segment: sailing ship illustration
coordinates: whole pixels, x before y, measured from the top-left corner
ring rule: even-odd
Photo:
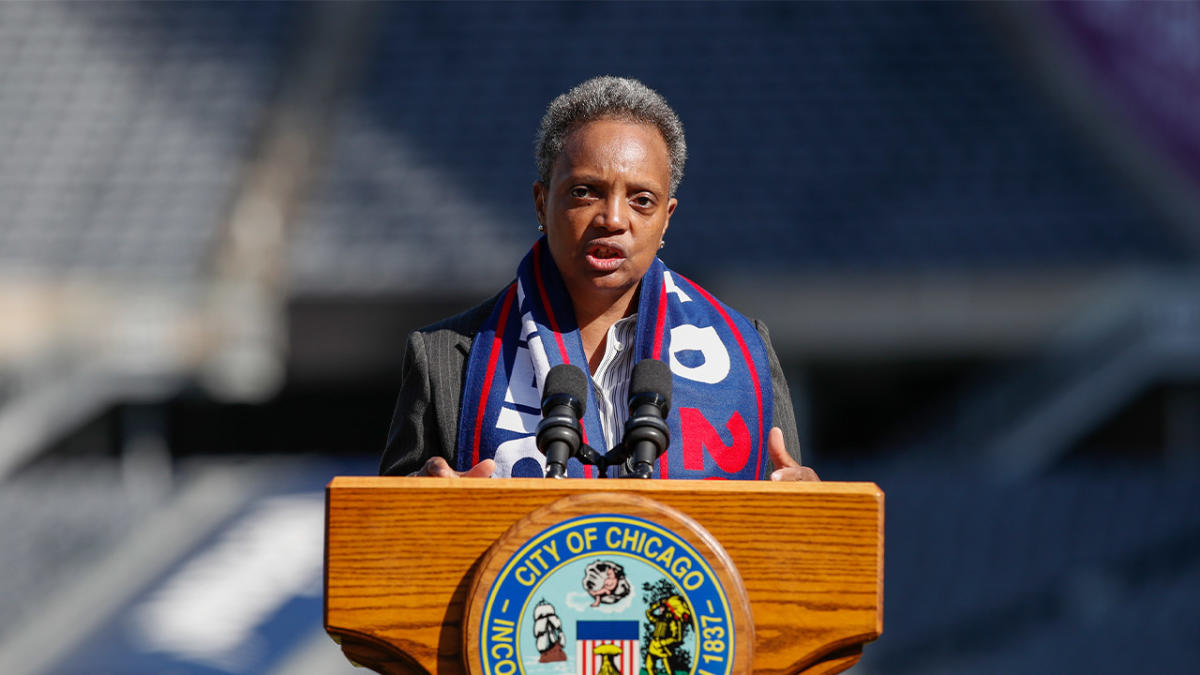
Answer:
[[[536,640],[536,647],[540,654],[539,662],[544,663],[563,661],[568,660],[564,648],[564,636],[561,622],[554,607],[543,599],[534,608],[534,621],[533,630]]]

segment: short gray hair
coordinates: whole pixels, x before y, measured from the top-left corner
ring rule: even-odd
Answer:
[[[548,106],[535,139],[535,155],[540,181],[548,186],[552,168],[565,143],[567,135],[587,123],[606,118],[649,124],[657,128],[666,142],[669,155],[670,181],[670,192],[673,196],[682,179],[687,153],[683,127],[676,114],[659,93],[634,79],[609,76],[601,76],[587,80],[554,99]]]

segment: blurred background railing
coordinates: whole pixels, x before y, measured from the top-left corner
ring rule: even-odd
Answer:
[[[767,325],[787,370],[808,462],[827,480],[875,480],[888,494],[885,634],[855,670],[867,673],[1189,672],[1195,667],[1200,581],[1200,115],[1200,3],[961,4],[483,3],[0,3],[0,562],[0,673],[331,673],[351,668],[320,630],[321,489],[332,474],[373,474],[390,419],[406,332],[474,304],[504,284],[537,234],[530,202],[533,131],[549,99],[602,72],[637,77],[666,95],[686,125],[691,156],[663,260]]]

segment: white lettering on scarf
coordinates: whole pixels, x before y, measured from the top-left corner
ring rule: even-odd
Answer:
[[[524,412],[505,406],[501,410],[498,416],[497,424],[497,428],[512,431],[529,434],[535,433],[540,418],[536,415]]]
[[[728,351],[714,328],[710,327],[701,328],[691,324],[683,324],[671,328],[670,364],[672,372],[682,377],[707,384],[715,384],[725,379],[729,372],[731,363]],[[691,302],[691,298],[675,283],[673,273],[664,269],[663,280],[666,293],[675,295],[680,303]],[[685,351],[699,351],[703,360],[699,365],[689,366],[682,363],[678,358],[678,354]]]
[[[526,346],[521,345],[517,348],[514,360],[510,384],[505,393],[505,402],[517,405],[538,408],[540,403],[537,383],[529,350]]]
[[[499,412],[496,428],[526,434],[522,437],[502,442],[497,446],[494,458],[497,465],[493,477],[510,477],[515,464],[524,458],[533,458],[544,470],[546,458],[537,450],[535,432],[541,415],[521,411],[507,404],[540,408],[541,388],[549,368],[548,360],[530,310],[526,305],[524,288],[518,283],[518,306],[524,309],[521,320],[526,346],[519,346],[515,355],[512,372],[504,399],[506,403]]]
[[[715,384],[724,380],[729,373],[731,363],[729,354],[715,329],[711,326],[702,328],[689,324],[681,324],[670,329],[671,341],[669,353],[671,370],[675,374],[691,380],[708,384]],[[678,354],[687,351],[700,351],[703,360],[699,365],[687,366],[678,359]]]
[[[674,294],[678,297],[680,302],[688,302],[692,301],[690,297],[683,292],[675,283],[672,274],[668,271],[664,270],[663,274],[664,286],[667,294]]]
[[[545,467],[545,457],[537,450],[535,437],[531,436],[514,439],[500,443],[497,447],[494,459],[496,463],[496,469],[492,477],[511,477],[513,468],[518,461],[527,458],[535,459],[544,473]]]

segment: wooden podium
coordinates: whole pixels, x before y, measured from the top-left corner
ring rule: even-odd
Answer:
[[[504,581],[517,588],[516,579],[545,595],[534,577],[568,555],[551,537],[569,527],[558,522],[586,523],[588,513],[615,514],[651,531],[649,536],[609,528],[608,544],[630,550],[601,556],[636,567],[645,561],[676,573],[679,586],[699,587],[703,576],[663,562],[669,539],[709,562],[713,583],[728,599],[731,640],[721,641],[720,617],[704,617],[699,606],[689,615],[696,646],[731,648],[725,673],[837,673],[857,663],[865,644],[882,632],[883,494],[874,483],[791,483],[714,481],[483,479],[337,477],[328,485],[325,581],[325,628],[352,662],[382,673],[478,674],[515,672],[512,661],[487,665],[512,651],[507,643],[481,650],[480,640],[506,636],[486,625],[500,604],[491,600]],[[539,542],[547,542],[546,566],[513,567],[514,562]],[[694,673],[705,673],[706,656],[696,650]],[[584,538],[567,530],[566,548]]]

